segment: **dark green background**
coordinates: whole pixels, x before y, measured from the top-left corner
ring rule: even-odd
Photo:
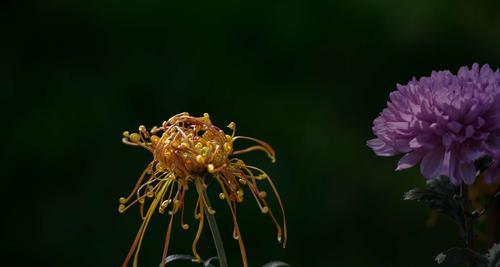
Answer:
[[[261,166],[271,174],[285,202],[289,226],[289,243],[285,251],[277,244],[272,223],[268,217],[261,215],[250,198],[238,210],[251,266],[260,266],[269,260],[284,260],[295,266],[434,266],[433,257],[448,247],[460,245],[454,225],[442,217],[431,230],[425,226],[429,211],[418,203],[403,202],[402,195],[405,190],[424,183],[417,169],[394,173],[397,158],[377,158],[364,143],[371,138],[371,123],[384,106],[396,83],[405,83],[413,76],[429,75],[432,70],[449,69],[455,72],[461,66],[478,62],[500,67],[500,3],[496,1],[375,0],[369,1],[94,1],[54,1],[26,3],[11,0],[0,3],[0,81],[3,133],[1,195],[3,199],[1,237],[2,263],[9,262],[6,266],[119,266],[127,252],[140,223],[136,208],[123,215],[117,213],[118,198],[128,193],[151,157],[146,151],[124,145],[120,142],[122,130],[135,130],[139,124],[157,125],[172,115],[184,111],[199,116],[207,111],[217,125],[225,126],[231,121],[238,122],[238,134],[258,137],[272,144],[277,152],[277,164],[270,164],[263,154],[256,153],[243,157],[248,162]],[[160,261],[167,216],[156,216],[147,233],[141,256],[141,266],[157,266]],[[213,197],[231,266],[241,266],[237,242],[231,239],[231,223],[225,205]],[[174,253],[189,253],[194,226],[184,232],[177,223],[172,238]],[[215,255],[207,228],[199,250],[204,258]]]

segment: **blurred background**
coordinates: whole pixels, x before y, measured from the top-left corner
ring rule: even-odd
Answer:
[[[277,151],[277,164],[270,163],[264,154],[256,152],[243,157],[246,162],[262,167],[272,176],[285,202],[289,229],[289,242],[285,250],[277,243],[272,220],[261,214],[250,197],[239,209],[239,219],[251,266],[261,266],[270,260],[283,260],[295,266],[434,266],[434,256],[449,247],[461,245],[452,222],[439,216],[435,227],[426,227],[429,210],[418,203],[402,201],[402,193],[411,188],[425,184],[417,169],[394,173],[398,158],[378,158],[365,144],[371,137],[372,121],[385,106],[389,95],[397,83],[405,83],[414,76],[429,75],[432,70],[449,69],[454,72],[462,65],[487,62],[495,69],[500,66],[500,3],[496,1],[399,1],[395,0],[339,1],[37,1],[30,3],[8,0],[0,3],[0,102],[6,139],[2,144],[2,214],[1,241],[2,259],[12,266],[120,266],[141,223],[136,207],[123,215],[117,212],[118,198],[129,193],[151,156],[147,151],[121,144],[123,130],[135,131],[140,124],[151,127],[184,110],[197,117],[208,111],[214,123],[223,127],[233,120],[238,124],[238,134],[256,137],[269,142]],[[159,266],[168,216],[156,215],[149,227],[140,256],[140,266]],[[217,199],[214,187],[213,200],[231,266],[241,266],[237,242],[231,239],[232,226],[225,203]],[[170,253],[189,253],[195,229],[192,216],[189,212],[185,219],[193,226],[187,232],[175,224]],[[199,251],[206,258],[216,255],[206,227]],[[185,262],[170,266],[192,266]]]

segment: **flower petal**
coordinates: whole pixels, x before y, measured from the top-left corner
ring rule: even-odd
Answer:
[[[436,149],[431,151],[426,154],[423,158],[421,164],[421,172],[425,177],[429,179],[434,178],[438,175],[441,169],[443,160],[444,158],[444,149],[442,148],[438,148]]]
[[[374,151],[376,155],[383,156],[392,156],[398,154],[393,148],[389,146],[383,141],[378,138],[376,138],[367,141],[367,145]]]
[[[471,163],[463,163],[458,166],[457,174],[458,182],[462,181],[467,184],[470,185],[474,182],[476,176],[476,172],[475,167],[473,162],[469,162]]]
[[[425,154],[426,153],[422,150],[418,150],[405,154],[399,161],[396,170],[397,171],[409,168],[415,166],[422,158]]]

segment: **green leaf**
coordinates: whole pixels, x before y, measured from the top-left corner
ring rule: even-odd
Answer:
[[[459,227],[463,235],[464,231],[463,208],[457,196],[459,193],[459,187],[455,186],[449,182],[448,178],[444,176],[440,176],[433,179],[428,180],[425,188],[414,188],[405,193],[404,192],[403,200],[414,200],[423,203],[432,209],[436,210],[441,213],[446,215],[452,219]]]
[[[290,265],[284,262],[278,261],[274,261],[270,262],[262,266],[263,267],[289,267]]]
[[[500,267],[500,244],[494,244],[489,250],[486,256],[488,260],[489,264],[488,266],[491,267]]]
[[[461,264],[471,263],[475,266],[480,267],[488,267],[488,259],[484,256],[470,249],[464,248],[452,248],[438,255],[437,255],[435,259],[438,264],[442,264],[444,263],[451,266],[457,266]]]
[[[187,260],[192,261],[196,258],[195,257],[191,255],[181,254],[175,254],[173,255],[169,255],[165,260],[165,264],[171,263],[171,262],[179,260]],[[215,259],[216,259],[216,256],[205,261],[199,262],[205,267],[215,267],[215,266],[211,264],[211,261]],[[161,267],[161,262],[159,266],[160,267]]]
[[[195,259],[196,258],[191,255],[181,254],[177,254],[173,255],[169,255],[165,260],[165,264],[171,263],[171,262],[179,260],[187,260],[191,261]],[[290,265],[284,262],[278,261],[272,261],[262,266],[263,267],[290,267]],[[203,265],[203,267],[215,267],[212,263],[213,260],[217,260],[217,257],[213,257],[206,260],[202,260],[199,264]],[[159,266],[160,267],[161,267],[161,262]]]

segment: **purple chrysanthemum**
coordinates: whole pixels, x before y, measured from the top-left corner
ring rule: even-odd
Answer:
[[[368,146],[373,149],[376,154],[382,156],[393,156],[399,154],[406,154],[400,159],[396,171],[412,167],[420,162],[421,173],[427,178],[433,178],[440,175],[445,175],[455,184],[459,184],[463,181],[467,184],[471,184],[475,181],[476,172],[474,161],[492,151],[500,151],[500,72],[497,68],[495,72],[487,65],[483,65],[480,69],[478,64],[474,64],[471,69],[464,67],[459,69],[457,76],[448,71],[432,72],[431,77],[423,77],[418,80],[414,78],[406,85],[397,85],[397,91],[392,92],[387,106],[374,121],[373,132],[377,138],[367,141]]]

